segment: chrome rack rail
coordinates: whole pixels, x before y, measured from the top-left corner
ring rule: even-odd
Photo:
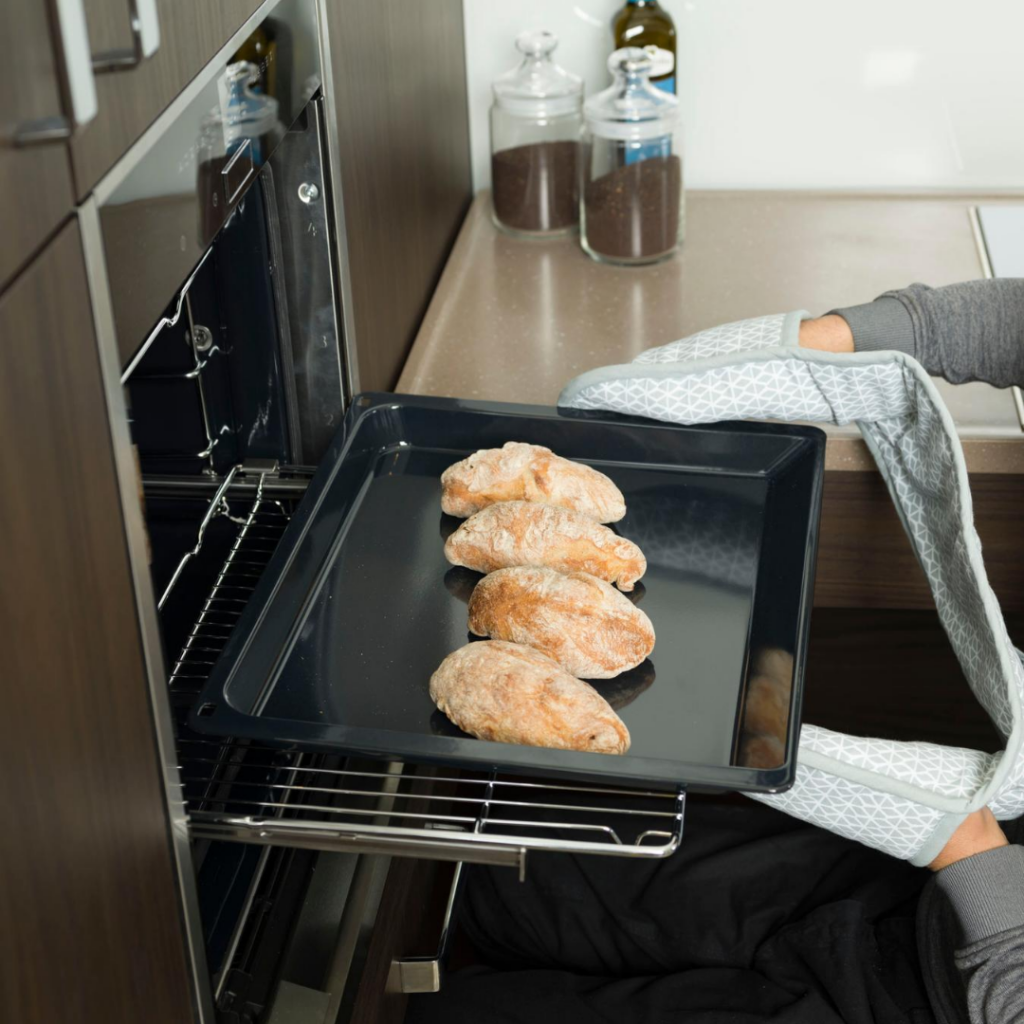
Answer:
[[[516,866],[523,875],[530,850],[655,859],[674,853],[682,838],[686,792],[665,792],[526,780],[496,772],[484,776],[444,774],[405,765],[401,774],[380,768],[303,766],[292,760],[298,753],[268,747],[244,746],[228,761],[243,761],[258,777],[218,782],[219,758],[195,754],[204,743],[216,750],[216,742],[194,739],[182,743],[182,774],[192,837],[332,851],[342,849],[362,852]],[[292,774],[293,781],[276,781],[276,772]]]
[[[290,519],[290,513],[282,500],[270,493],[278,472],[277,463],[252,462],[231,468],[218,486],[198,527],[196,544],[183,555],[158,602],[158,607],[162,609],[187,564],[201,552],[206,531],[214,517],[222,516],[239,525],[239,531],[169,674],[168,682],[176,693],[198,694],[239,618]],[[232,486],[255,480],[255,487],[242,515],[233,515],[227,496]]]

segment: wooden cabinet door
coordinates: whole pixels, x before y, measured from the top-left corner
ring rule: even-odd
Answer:
[[[182,1024],[193,1019],[185,945],[121,510],[77,221],[73,219],[0,299],[0,432],[4,483],[0,493],[0,702],[0,804],[5,820],[0,845],[0,1020],[25,1024],[64,1021],[88,1024]]]
[[[429,3],[408,3],[404,0],[328,0],[327,7],[347,241],[359,390],[389,390],[394,388],[472,197],[462,0],[435,0]],[[387,82],[386,89],[368,84]]]
[[[82,199],[189,82],[203,68],[260,5],[261,0],[157,0],[161,40],[156,54],[133,69],[102,74],[97,77],[98,116],[74,138],[71,146],[76,192]],[[123,46],[128,17],[126,0],[83,0],[93,50]]]
[[[10,142],[18,127],[31,122],[62,115],[60,88],[45,3],[35,0],[4,0],[0,5],[0,40],[4,40],[4,53],[0,65],[0,225],[4,225],[0,253],[0,291],[20,266],[25,265],[65,217],[70,214],[74,200],[67,144],[60,141],[16,149]]]

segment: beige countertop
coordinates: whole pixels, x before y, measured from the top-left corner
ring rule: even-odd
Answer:
[[[471,207],[395,390],[405,393],[553,404],[567,380],[589,368],[632,360],[639,352],[723,322],[804,307],[816,315],[835,307],[869,301],[883,291],[919,280],[934,286],[984,276],[967,198],[764,192],[694,192],[687,198],[687,237],[682,252],[664,263],[637,269],[597,265],[580,250],[576,237],[531,242],[507,237],[491,224],[489,193],[479,193]],[[979,383],[955,387],[938,382],[964,442],[969,469],[974,472],[1024,472],[1024,437],[1012,394]],[[827,465],[831,469],[862,469],[873,465],[855,428],[830,428]]]

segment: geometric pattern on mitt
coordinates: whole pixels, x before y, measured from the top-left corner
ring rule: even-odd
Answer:
[[[932,804],[927,794],[967,801],[983,795],[999,818],[1024,814],[1024,764],[1017,725],[1024,698],[1024,666],[1008,635],[981,565],[968,488],[962,485],[962,451],[913,361],[894,355],[873,360],[824,358],[779,348],[784,315],[726,325],[642,354],[620,377],[596,380],[574,394],[569,404],[583,409],[602,409],[688,424],[740,419],[857,423],[872,448],[928,580],[942,622],[972,690],[1012,748],[1000,756],[922,743],[902,743],[851,737],[806,725],[801,738],[797,782],[789,792],[760,799],[799,817],[903,857],[913,857],[949,812]],[[689,366],[694,360],[736,355],[714,368]],[[834,771],[815,766],[823,756],[836,763]],[[844,764],[857,779],[842,776]],[[908,785],[923,793],[907,795]],[[870,772],[869,785],[859,775]]]

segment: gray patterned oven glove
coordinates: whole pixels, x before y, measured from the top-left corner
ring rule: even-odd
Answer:
[[[744,418],[843,424],[856,422],[881,472],[930,585],[941,620],[972,690],[998,727],[1007,745],[998,755],[925,743],[859,738],[806,724],[802,730],[795,786],[784,794],[757,797],[793,815],[922,866],[933,860],[968,813],[988,804],[998,818],[1024,814],[1024,720],[1024,667],[1010,639],[984,569],[962,450],[951,418],[926,371],[912,358],[896,351],[840,355],[806,350],[798,347],[799,324],[810,315],[801,311],[723,325],[641,354],[633,363],[596,369],[574,379],[561,394],[559,405],[628,413],[686,425]]]

